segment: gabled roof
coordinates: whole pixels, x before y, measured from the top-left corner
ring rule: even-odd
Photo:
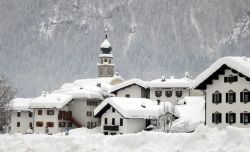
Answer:
[[[111,107],[115,108],[124,118],[146,118],[144,119],[151,118],[155,118],[160,115],[161,109],[160,111],[160,106],[157,105],[157,103],[152,101],[153,100],[138,98],[129,98],[115,97],[111,97],[113,98],[108,98],[101,103],[94,111],[94,116],[97,117],[101,117],[103,113],[104,113]]]
[[[125,88],[129,87],[130,86],[135,85],[139,86],[143,88],[147,88],[147,86],[145,82],[140,79],[138,79],[134,78],[136,79],[131,79],[129,80],[116,85],[110,88],[110,92],[113,93]]]
[[[249,80],[250,76],[250,58],[244,57],[232,57],[228,56],[230,57],[224,57],[218,60],[214,63],[212,65],[199,75],[198,75],[194,81],[194,85],[193,83],[194,88],[199,89],[205,89],[207,84],[211,83],[211,80],[215,77],[219,75],[217,74],[222,74],[225,70],[226,69],[231,69],[236,71],[242,76],[248,77]]]

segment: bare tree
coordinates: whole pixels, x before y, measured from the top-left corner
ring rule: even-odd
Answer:
[[[10,100],[12,100],[13,99],[16,92],[16,90],[12,88],[9,82],[5,76],[0,76],[0,132],[4,132],[6,129],[10,119],[9,114],[9,108]]]

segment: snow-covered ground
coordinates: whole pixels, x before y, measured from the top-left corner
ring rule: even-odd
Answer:
[[[110,136],[105,136],[98,132],[98,129],[89,130],[84,128],[70,131],[69,136],[65,136],[60,134],[52,135],[40,135],[36,134],[30,135],[23,135],[19,134],[13,135],[0,135],[0,152],[71,152],[90,152],[94,151],[111,152],[160,152],[164,151],[173,152],[202,152],[249,152],[250,146],[250,129],[244,129],[228,127],[224,130],[219,130],[215,128],[212,129],[204,126],[199,126],[194,133],[169,133],[171,134],[156,132],[142,132],[134,134]]]

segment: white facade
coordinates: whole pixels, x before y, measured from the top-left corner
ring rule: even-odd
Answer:
[[[10,112],[11,121],[10,126],[10,133],[12,134],[16,133],[20,133],[24,134],[28,131],[33,127],[33,115],[32,111],[14,111],[14,110]]]
[[[224,128],[228,125],[244,128],[249,128],[250,124],[248,124],[240,123],[240,113],[242,113],[246,111],[250,112],[250,103],[248,103],[240,102],[240,92],[241,92],[245,89],[250,90],[250,81],[245,81],[247,80],[243,77],[239,77],[237,73],[234,73],[230,70],[226,70],[224,75],[219,75],[219,76],[218,80],[213,80],[212,85],[207,85],[206,94],[206,123],[209,127],[213,127]],[[227,103],[226,102],[226,93],[230,90],[231,90],[236,93],[236,102],[231,104]],[[226,122],[226,113],[227,113],[230,112],[236,113],[236,122],[231,124],[227,123]],[[216,92],[216,91],[220,92],[222,98],[221,103],[216,104],[212,102],[212,94]],[[221,121],[221,123],[216,124],[212,122],[212,113],[216,113],[214,112],[218,112],[222,114]],[[224,77],[231,75],[236,76],[238,77],[238,81],[237,82],[229,83],[224,83]]]
[[[150,88],[150,99],[156,101],[165,102],[178,103],[179,100],[182,99],[187,96],[191,96],[190,95],[191,90],[187,88]],[[172,95],[169,97],[166,96],[166,91],[170,91]],[[157,98],[156,91],[160,91],[161,92],[161,96],[158,96]],[[181,96],[177,96],[176,92],[178,91],[181,92]]]
[[[101,132],[105,134],[105,135],[118,134],[134,133],[139,132],[145,129],[146,127],[146,120],[141,118],[134,118],[128,119],[124,118],[116,109],[113,113],[112,108],[114,107],[111,107],[102,115],[101,120]],[[118,130],[107,129],[105,130],[104,126],[117,126],[118,128]],[[116,120],[115,121],[115,124],[112,124],[112,119]],[[123,123],[121,126],[120,122],[122,118]],[[107,124],[105,124],[105,119],[107,119]]]
[[[146,96],[146,94],[145,89],[135,84],[130,86],[129,86],[119,90],[116,95],[118,97],[124,97],[139,98],[145,98]]]
[[[100,104],[101,100],[95,99],[73,99],[70,105],[69,106],[69,110],[72,111],[72,117],[82,125],[87,128],[93,128],[97,126],[100,126],[100,119],[98,118],[94,118],[94,109]]]

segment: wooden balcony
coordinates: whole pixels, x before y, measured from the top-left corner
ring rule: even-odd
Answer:
[[[103,130],[110,131],[119,131],[119,126],[115,125],[116,126],[109,126],[105,125],[104,127],[103,125]]]

